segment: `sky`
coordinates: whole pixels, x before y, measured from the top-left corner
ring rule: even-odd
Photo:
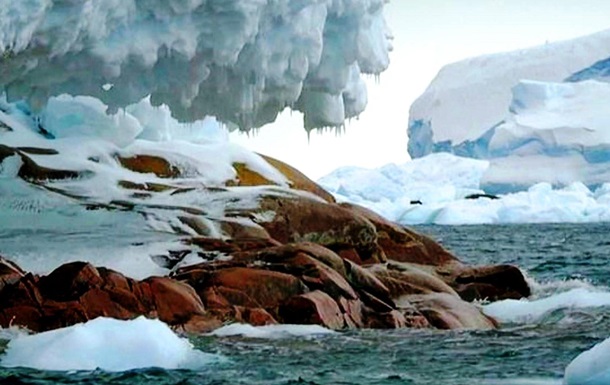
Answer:
[[[257,152],[277,158],[295,167],[314,180],[326,175],[339,167],[348,165],[374,168],[389,163],[401,164],[409,160],[407,145],[408,110],[413,101],[422,93],[444,65],[473,56],[514,50],[580,36],[610,28],[610,0],[391,0],[385,8],[386,19],[394,37],[390,68],[376,82],[373,77],[367,78],[369,103],[365,112],[357,119],[348,122],[343,131],[312,132],[309,138],[303,128],[302,114],[288,111],[281,114],[277,121],[260,129],[256,134],[231,133],[231,140]]]

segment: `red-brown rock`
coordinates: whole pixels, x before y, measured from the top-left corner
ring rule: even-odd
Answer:
[[[119,319],[131,319],[135,313],[126,309],[117,302],[113,300],[109,292],[98,288],[92,288],[85,293],[77,300],[85,315],[85,319],[83,321],[90,319],[94,319],[98,317],[109,317]]]
[[[366,327],[373,329],[394,329],[403,328],[407,327],[407,321],[402,313],[396,310],[392,310],[384,313],[371,312],[369,311],[366,315]]]
[[[439,329],[492,329],[497,327],[496,321],[482,313],[478,308],[471,304],[463,301],[459,297],[444,293],[436,293],[420,296],[411,296],[409,299],[411,304],[426,317],[430,324]]]
[[[178,168],[170,163],[165,159],[157,156],[142,154],[131,156],[132,157],[122,157],[118,156],[117,159],[123,167],[132,171],[139,173],[152,173],[161,178],[174,178],[179,177],[181,173]]]
[[[347,272],[348,280],[355,289],[365,291],[372,294],[387,303],[391,303],[389,290],[372,272],[348,260],[344,260]]]
[[[454,256],[437,243],[428,237],[414,232],[404,227],[389,221],[370,210],[353,204],[341,203],[342,207],[350,210],[365,218],[375,226],[378,238],[377,242],[389,260],[439,266],[448,263],[455,263],[459,262]]]
[[[412,265],[394,263],[387,266],[375,266],[370,269],[381,282],[389,289],[391,297],[395,299],[405,295],[438,293],[447,293],[453,295],[457,295],[454,290],[439,277],[432,273],[416,267]]]
[[[333,251],[327,248],[317,244],[309,242],[301,242],[297,243],[291,243],[265,249],[257,253],[239,254],[234,257],[239,260],[253,261],[256,260],[272,263],[282,263],[299,253],[304,253],[317,260],[339,273],[342,277],[346,277],[346,272],[343,259]]]
[[[375,227],[365,218],[338,205],[303,197],[275,197],[265,197],[260,205],[260,210],[275,212],[273,220],[258,223],[267,230],[272,237],[282,243],[301,242],[306,241],[316,243],[331,249],[353,247],[357,250],[371,250],[376,248],[376,241],[377,237]]]
[[[346,327],[351,329],[360,328],[364,327],[365,323],[363,317],[363,312],[364,306],[362,302],[358,299],[353,299],[339,298],[338,303],[343,314]]]
[[[18,282],[26,273],[18,266],[12,262],[0,256],[0,293],[6,285],[12,285]]]
[[[200,298],[192,287],[186,284],[164,277],[152,277],[140,283],[149,285],[158,318],[170,325],[185,324],[188,320],[194,316],[201,316],[205,315],[205,310]]]
[[[514,266],[508,265],[496,265],[494,266],[488,266],[468,268],[464,268],[454,280],[453,284],[456,290],[463,299],[467,301],[480,300],[486,300],[495,301],[505,299],[517,299],[531,296],[531,291],[521,270]]]
[[[101,287],[104,282],[97,269],[89,263],[79,262],[73,262],[62,265],[45,277],[40,278],[39,288],[42,295],[46,298],[59,301],[76,300],[90,289],[97,287]]]
[[[357,294],[347,281],[339,273],[310,256],[303,253],[297,253],[295,256],[285,261],[288,266],[297,267],[298,269],[296,273],[307,286],[313,290],[317,289],[325,292],[335,299],[339,299],[341,297],[345,297],[349,299],[358,299]]]
[[[299,279],[291,275],[273,271],[251,268],[244,268],[238,267],[220,270],[214,274],[210,281],[213,286],[232,289],[243,293],[257,302],[258,307],[269,308],[273,308],[284,302],[289,298],[306,292],[308,290]]]
[[[279,315],[284,323],[303,324],[317,324],[334,330],[342,329],[345,325],[344,317],[338,305],[332,298],[322,291],[318,290],[294,297],[282,305],[279,310]]]
[[[235,321],[247,323],[256,326],[261,326],[277,324],[278,323],[273,316],[264,309],[260,308],[239,308],[238,310],[240,317]]]

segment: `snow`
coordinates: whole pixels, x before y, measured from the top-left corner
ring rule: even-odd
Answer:
[[[148,97],[154,106],[166,105],[180,122],[194,122],[211,115],[233,127],[247,130],[273,121],[278,113],[287,107],[303,111],[308,128],[343,124],[343,120],[361,114],[366,104],[366,90],[360,74],[379,74],[389,66],[390,34],[383,17],[384,0],[329,1],[307,0],[302,1],[236,0],[216,1],[194,0],[153,1],[147,0],[107,0],[92,2],[64,2],[59,6],[48,0],[35,0],[24,2],[7,2],[0,7],[0,53],[2,60],[0,86],[11,102],[24,99],[36,113],[43,108],[50,97],[63,94],[94,97],[108,107],[111,114]],[[324,112],[317,109],[320,100],[332,101]]]
[[[610,383],[610,338],[609,338],[577,356],[565,369],[564,381],[564,385],[605,385]]]
[[[523,191],[498,195],[496,199],[481,197],[477,199],[465,199],[469,196],[485,193],[484,183],[489,184],[490,169],[496,181],[514,181],[511,176],[528,175],[530,170],[526,162],[501,173],[498,168],[492,169],[493,162],[459,157],[445,153],[438,153],[414,160],[401,165],[390,164],[376,169],[349,167],[341,168],[317,181],[340,200],[363,205],[394,221],[404,224],[453,224],[523,223],[558,222],[593,222],[610,220],[610,184],[603,184],[592,191],[582,183],[574,182],[560,188],[554,187],[548,182],[535,183]]]
[[[294,338],[295,337],[310,337],[336,334],[336,332],[318,325],[289,325],[291,324],[277,325],[251,326],[253,325],[234,323],[212,331],[209,335],[219,337],[225,337],[240,336],[249,338],[266,339]]]
[[[134,369],[156,367],[168,369],[196,369],[218,362],[223,357],[197,351],[187,340],[178,336],[163,322],[140,317],[129,321],[104,318],[98,318],[86,323],[33,335],[19,335],[10,340],[5,353],[0,362],[3,367],[24,367],[42,370],[68,371],[79,370],[89,371],[99,369],[106,371],[125,371]]]

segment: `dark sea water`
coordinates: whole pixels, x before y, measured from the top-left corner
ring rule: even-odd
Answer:
[[[356,331],[306,338],[258,339],[238,337],[197,337],[191,341],[200,350],[227,358],[196,371],[151,369],[119,373],[93,372],[44,372],[25,369],[0,369],[0,384],[271,384],[283,385],[294,384],[509,384],[518,385],[561,384],[565,368],[575,356],[610,336],[610,309],[605,307],[579,309],[558,309],[534,322],[504,325],[497,331],[424,331],[418,330]],[[610,255],[610,224],[562,224],[554,225],[462,226],[458,227],[424,226],[416,229],[434,237],[466,262],[473,264],[510,263],[520,265],[535,282],[538,297],[550,296],[575,286],[583,285],[601,290],[610,286],[610,277],[607,262]]]

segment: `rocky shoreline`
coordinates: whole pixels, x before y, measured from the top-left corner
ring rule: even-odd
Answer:
[[[0,327],[16,325],[38,332],[68,326],[102,316],[128,320],[141,315],[160,319],[177,330],[190,333],[208,332],[229,322],[241,322],[257,325],[281,323],[318,324],[333,329],[360,328],[400,328],[404,327],[449,329],[472,328],[495,328],[497,323],[469,301],[527,297],[531,292],[518,268],[507,265],[474,267],[466,266],[431,239],[389,222],[360,207],[305,200],[281,200],[274,201],[278,214],[273,221],[264,223],[268,238],[240,237],[227,240],[201,237],[184,240],[207,254],[224,254],[224,258],[177,269],[169,277],[152,277],[138,281],[111,270],[82,262],[64,264],[46,276],[29,275],[7,259],[0,261]],[[318,243],[294,240],[298,234],[309,234],[304,238],[318,239]]]
[[[68,190],[76,185],[88,182],[93,174],[54,169],[37,163],[58,154],[48,149],[14,148],[0,145],[0,159],[17,158],[14,177],[35,187],[95,210],[113,212],[135,210],[145,217],[153,210],[162,209],[173,214],[172,231],[183,235],[181,248],[156,257],[155,262],[167,268],[168,276],[136,280],[105,267],[82,262],[65,263],[46,275],[27,273],[5,256],[0,262],[0,327],[21,326],[36,332],[60,328],[103,316],[128,320],[141,315],[160,319],[180,332],[204,333],[231,322],[243,322],[255,325],[282,323],[317,324],[333,329],[364,328],[431,328],[448,329],[497,327],[496,321],[485,315],[471,301],[528,297],[530,290],[520,270],[512,265],[468,267],[433,240],[356,205],[336,203],[332,196],[295,169],[277,160],[260,156],[265,165],[286,178],[289,187],[278,185],[246,164],[232,163],[236,176],[222,185],[205,186],[184,172],[185,165],[178,166],[160,156],[143,153],[127,156],[117,154],[95,173],[112,172],[126,177],[117,182],[117,189],[128,194],[125,199],[93,203],[89,196],[78,196]],[[222,211],[214,215],[198,198],[202,196]],[[185,263],[184,257],[196,253],[199,263]],[[71,261],[88,260],[84,256],[72,256]]]

